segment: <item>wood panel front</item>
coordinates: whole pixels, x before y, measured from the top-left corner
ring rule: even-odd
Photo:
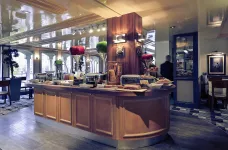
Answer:
[[[44,102],[43,91],[41,90],[35,89],[34,92],[34,114],[41,116],[44,116]]]
[[[91,104],[90,95],[88,94],[84,94],[80,93],[78,94],[74,94],[72,95],[73,107],[73,111],[72,113],[74,122],[73,125],[77,127],[81,128],[88,131],[91,131]]]
[[[60,93],[59,96],[59,121],[64,123],[71,124],[72,124],[72,118],[71,113],[72,115],[71,111],[72,113],[72,106],[71,93]]]
[[[88,93],[84,92],[78,92],[77,90],[71,91],[67,89],[61,90],[59,89],[65,87],[59,87],[61,88],[47,90],[47,88],[35,88],[34,111],[35,114],[60,122],[69,124],[87,131],[103,136],[110,137],[117,140],[132,140],[149,138],[156,137],[167,134],[170,125],[169,118],[169,92],[165,91],[157,91],[152,93],[153,96],[114,96],[108,93],[91,94],[92,92]]]
[[[113,114],[114,107],[113,109],[114,98],[109,96],[103,97],[105,96],[93,96],[93,120],[93,132],[100,134],[109,136],[113,136],[114,117],[114,112]]]
[[[44,94],[45,92],[45,117],[49,118],[50,119],[56,120],[58,119],[57,116],[58,112],[57,112],[58,110],[57,105],[58,101],[57,100],[57,96],[56,92],[52,92],[48,91],[45,90]]]
[[[134,99],[127,99],[125,98],[121,100],[122,105],[120,114],[121,122],[121,132],[122,138],[138,138],[150,136],[160,135],[167,131],[169,128],[169,102],[168,97],[159,97],[161,98],[149,99],[142,99],[138,100]]]

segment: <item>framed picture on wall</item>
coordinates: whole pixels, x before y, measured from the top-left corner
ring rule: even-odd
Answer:
[[[220,55],[207,55],[208,67],[207,65],[208,69],[208,75],[225,75],[226,73],[226,55],[224,54]]]
[[[215,26],[220,26],[223,20],[225,12],[225,9],[223,8],[220,8],[216,9],[212,9],[207,11],[207,24],[208,26],[217,27]]]

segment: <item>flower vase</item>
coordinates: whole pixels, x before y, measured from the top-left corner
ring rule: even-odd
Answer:
[[[73,57],[76,63],[75,69],[77,69],[74,71],[79,71],[79,65],[80,55],[73,55]]]
[[[105,73],[107,69],[107,54],[105,53],[99,53],[101,58],[103,62],[103,73]]]

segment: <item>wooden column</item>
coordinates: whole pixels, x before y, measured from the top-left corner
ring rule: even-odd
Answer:
[[[113,18],[107,19],[107,36],[108,50],[108,54],[107,61],[116,61],[123,62],[124,66],[123,67],[123,74],[139,74],[140,72],[140,60],[136,53],[136,48],[139,43],[137,43],[135,37],[138,33],[142,33],[142,17],[135,13],[131,13],[119,17],[115,17]],[[124,43],[114,44],[113,41],[113,37],[114,35],[118,35],[120,34],[125,34],[126,36],[126,42]],[[121,58],[116,56],[116,49],[118,46],[122,48],[124,45],[125,51],[125,56]]]

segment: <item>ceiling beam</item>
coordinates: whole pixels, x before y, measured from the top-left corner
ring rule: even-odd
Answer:
[[[77,18],[73,18],[63,21],[59,23],[54,24],[46,26],[36,29],[32,30],[17,34],[7,37],[0,39],[0,44],[7,44],[12,41],[15,41],[21,39],[38,35],[49,32],[54,31],[55,31],[66,28],[71,27],[83,26],[94,23],[105,20],[103,18],[99,16],[94,14],[89,14],[91,15],[86,15],[82,17]]]
[[[70,56],[70,54],[69,50],[64,50],[53,48],[37,47],[32,46],[24,44],[19,44],[21,45],[13,45],[12,48],[24,50],[26,49],[26,50],[31,52],[32,53],[33,53],[35,49],[39,49],[39,51],[43,52],[47,52],[51,53],[61,51],[61,53],[65,54],[69,54]],[[85,51],[85,55],[98,55],[97,49],[95,48],[91,48],[93,49],[86,49]]]
[[[27,4],[31,6],[33,6],[42,10],[45,10],[52,13],[57,14],[62,14],[67,11],[67,9],[58,3],[54,2],[56,1],[44,0],[17,0],[17,1]]]
[[[94,32],[93,34],[89,33],[87,33],[80,35],[74,35],[70,34],[61,36],[53,37],[55,38],[44,39],[44,40],[24,43],[25,45],[36,46],[40,46],[44,44],[47,44],[56,43],[69,40],[78,39],[83,38],[81,37],[97,36],[101,36],[106,35],[106,31],[102,31],[98,32]]]

